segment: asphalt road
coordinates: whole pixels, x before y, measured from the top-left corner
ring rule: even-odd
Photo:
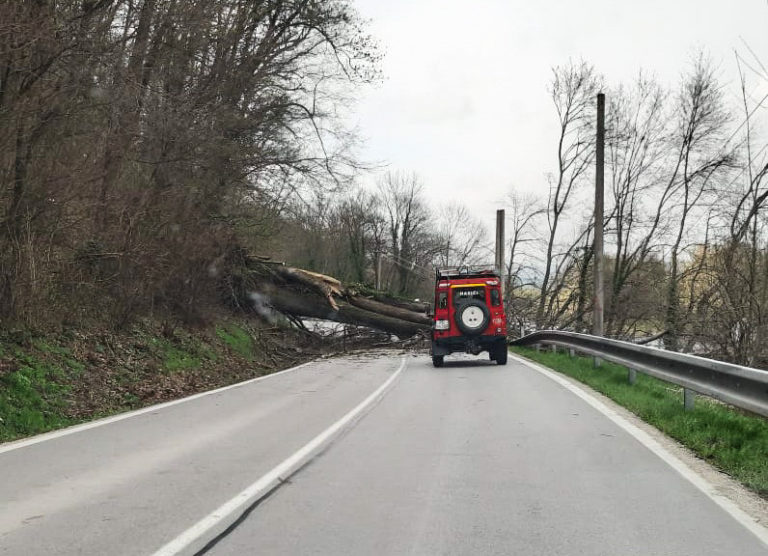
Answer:
[[[385,395],[328,447],[263,500],[229,532],[208,549],[208,554],[447,554],[766,555],[768,547],[665,462],[589,404],[539,372],[512,360],[505,368],[477,359],[447,361],[444,368],[434,369],[426,356],[412,357]],[[401,363],[400,355],[319,362],[289,373],[116,422],[0,454],[0,554],[151,554],[248,486],[348,412],[391,377]]]
[[[384,382],[400,364],[399,357],[330,360],[308,365],[298,370],[99,427],[0,454],[0,555],[149,555],[290,455]]]

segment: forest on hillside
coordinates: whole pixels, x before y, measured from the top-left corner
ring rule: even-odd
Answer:
[[[408,169],[374,168],[356,155],[357,136],[345,125],[344,110],[359,90],[380,79],[380,50],[348,0],[27,0],[0,3],[0,322],[5,326],[125,326],[139,317],[159,315],[194,321],[204,318],[207,307],[229,303],[232,292],[227,277],[237,273],[245,252],[411,298],[429,299],[433,266],[492,262],[489,234],[459,199],[437,207],[426,200],[422,179]],[[676,86],[667,88],[645,73],[628,84],[609,84],[591,64],[573,62],[554,68],[548,88],[558,132],[552,143],[552,163],[536,196],[512,190],[507,194],[506,303],[514,334],[539,327],[590,331],[592,293],[592,205],[595,139],[595,95],[601,90],[607,96],[606,181],[606,334],[632,340],[663,333],[665,347],[752,365],[768,365],[768,251],[766,231],[768,144],[759,125],[766,99],[754,95],[754,85],[768,78],[758,57],[736,59],[742,78],[736,98],[720,80],[716,68],[703,54],[692,60]],[[376,171],[375,187],[362,187],[362,177]]]
[[[141,315],[167,311],[192,320],[209,304],[220,301],[220,277],[228,271],[234,251],[261,245],[280,232],[280,223],[294,201],[311,192],[331,194],[344,188],[358,169],[351,151],[355,140],[337,117],[338,107],[355,87],[376,79],[377,50],[348,1],[341,0],[186,0],[3,1],[0,10],[0,319],[40,325],[61,322],[104,322],[120,326]]]

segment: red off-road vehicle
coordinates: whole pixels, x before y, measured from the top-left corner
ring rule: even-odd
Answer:
[[[506,321],[501,292],[501,281],[497,272],[493,269],[481,268],[471,268],[465,267],[436,270],[434,317],[432,332],[431,353],[434,366],[439,367],[443,365],[445,356],[455,352],[464,352],[476,355],[483,351],[487,351],[491,360],[495,360],[500,366],[507,363]]]

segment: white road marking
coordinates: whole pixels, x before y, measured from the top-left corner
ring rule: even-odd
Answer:
[[[209,391],[203,392],[179,399],[161,403],[135,410],[104,418],[27,438],[0,445],[0,454],[19,449],[50,440],[66,436],[134,417],[197,399],[271,378],[298,370],[314,362],[310,361],[291,368]]]
[[[397,370],[378,388],[353,409],[263,476],[154,553],[154,556],[171,556],[183,553],[194,553],[199,550],[238,519],[244,510],[269,492],[282,480],[288,477],[312,458],[314,454],[357,418],[376,401],[381,398],[389,387],[406,367],[406,360],[404,356]]]
[[[768,530],[751,516],[745,512],[733,501],[720,493],[712,484],[667,450],[647,433],[628,421],[622,416],[584,389],[567,380],[554,371],[510,353],[511,358],[541,373],[576,395],[608,418],[632,436],[644,446],[664,461],[682,476],[696,487],[766,545],[768,547]]]

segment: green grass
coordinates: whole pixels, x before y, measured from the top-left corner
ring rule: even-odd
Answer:
[[[64,385],[66,372],[59,367],[43,361],[32,355],[18,351],[15,355],[20,364],[17,369],[0,376],[0,442],[24,436],[40,433],[72,424],[73,421],[62,416],[62,411],[66,406],[70,388]]]
[[[216,327],[216,335],[233,351],[248,360],[253,360],[254,352],[253,340],[250,334],[242,328],[236,325],[231,324],[225,327]]]
[[[162,337],[150,336],[147,341],[152,350],[161,360],[162,370],[167,373],[173,373],[200,368],[206,360],[216,361],[217,355],[210,346],[198,340],[192,340],[186,337],[178,337],[171,340]]]
[[[581,357],[571,358],[565,353],[538,352],[530,348],[513,347],[512,351],[543,364],[588,385],[631,411],[642,419],[683,444],[700,456],[764,497],[768,497],[768,420],[757,416],[745,415],[738,410],[706,398],[697,397],[693,411],[684,411],[682,388],[639,373],[636,384],[629,385],[627,368],[604,361],[599,369],[594,367],[591,358]]]
[[[49,342],[44,339],[40,338],[36,338],[31,341],[32,346],[37,350],[45,354],[51,354],[62,355],[67,356],[71,354],[71,350],[62,346],[55,344]]]
[[[191,369],[195,369],[200,367],[202,362],[198,356],[185,350],[170,346],[166,346],[164,350],[163,369],[167,372],[171,373]]]

